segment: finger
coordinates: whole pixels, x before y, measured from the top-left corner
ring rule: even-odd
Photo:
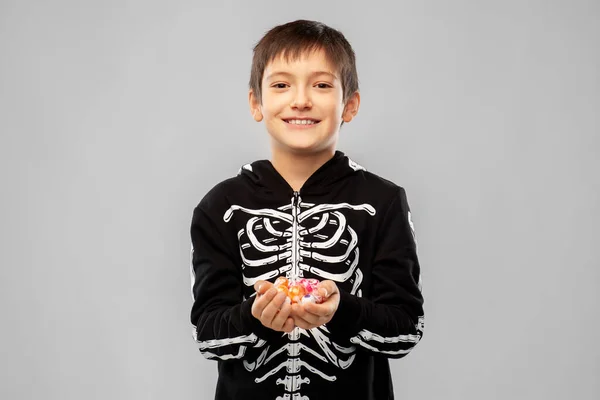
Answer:
[[[265,306],[262,312],[260,319],[263,324],[267,326],[271,327],[274,319],[276,315],[280,310],[284,302],[286,297],[284,293],[278,292],[275,289],[276,295],[272,300]],[[270,289],[268,293],[271,293],[271,289]]]
[[[309,330],[315,327],[315,325],[309,322],[298,316],[296,316],[295,315],[294,320],[295,325],[303,329]]]
[[[288,317],[282,329],[285,332],[291,332],[295,327],[295,323],[293,318],[289,317]]]
[[[282,305],[280,310],[276,313],[273,319],[271,324],[272,328],[279,331],[282,330],[289,316],[291,309],[291,305],[284,301]]]
[[[338,290],[337,286],[334,282],[330,280],[325,280],[327,281],[322,281],[318,286],[319,294],[325,299],[329,298],[332,295],[338,292]]]
[[[305,314],[305,319],[310,320],[308,316],[312,315],[318,318],[324,318],[328,317],[334,313],[334,303],[332,299],[320,304],[308,303],[303,306]]]
[[[256,318],[262,321],[262,315],[267,305],[271,302],[278,292],[273,288],[271,288],[263,295],[259,297],[255,298],[252,308],[252,315]]]
[[[273,285],[270,281],[259,280],[254,284],[254,288],[257,294],[257,295],[261,295],[267,292]]]
[[[292,310],[293,308],[293,315],[301,319],[307,323],[313,325],[318,325],[320,317],[321,316],[311,313],[307,312],[305,306],[297,304],[294,304]]]

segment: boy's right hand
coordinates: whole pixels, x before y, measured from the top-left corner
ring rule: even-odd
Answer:
[[[252,315],[256,318],[266,327],[276,331],[291,332],[295,327],[293,318],[290,318],[291,306],[286,300],[287,296],[283,293],[278,291],[271,282],[261,280],[256,282],[254,286],[256,293],[256,298],[252,306]]]

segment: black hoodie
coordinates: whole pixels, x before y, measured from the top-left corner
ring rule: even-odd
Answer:
[[[402,358],[418,343],[423,334],[424,315],[417,247],[405,189],[370,172],[338,152],[309,178],[299,192],[295,192],[267,159],[242,166],[237,176],[220,183],[210,190],[194,210],[191,226],[192,252],[191,270],[193,302],[191,320],[200,351],[206,358],[217,360],[219,372],[215,399],[306,400],[331,399],[373,400],[394,399],[388,358]],[[297,327],[290,333],[278,332],[265,327],[250,314],[255,295],[253,284],[258,280],[273,281],[279,276],[312,278],[335,281],[341,293],[338,309],[329,323],[307,331]]]

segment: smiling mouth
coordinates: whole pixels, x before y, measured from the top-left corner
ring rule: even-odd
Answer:
[[[283,121],[286,123],[290,125],[299,126],[311,126],[316,125],[320,122],[322,122],[320,120],[312,119],[284,119]]]

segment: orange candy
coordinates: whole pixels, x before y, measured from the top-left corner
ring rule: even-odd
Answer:
[[[298,303],[302,297],[306,294],[306,291],[304,287],[298,284],[293,284],[289,289],[288,293],[288,297],[292,300],[293,303]]]
[[[276,286],[276,289],[281,292],[282,292],[287,296],[289,296],[289,291],[287,286],[283,285],[278,285],[280,286]]]
[[[286,286],[286,288],[289,284],[289,280],[287,278],[283,277],[278,277],[274,283],[274,286],[278,287],[279,286]]]

